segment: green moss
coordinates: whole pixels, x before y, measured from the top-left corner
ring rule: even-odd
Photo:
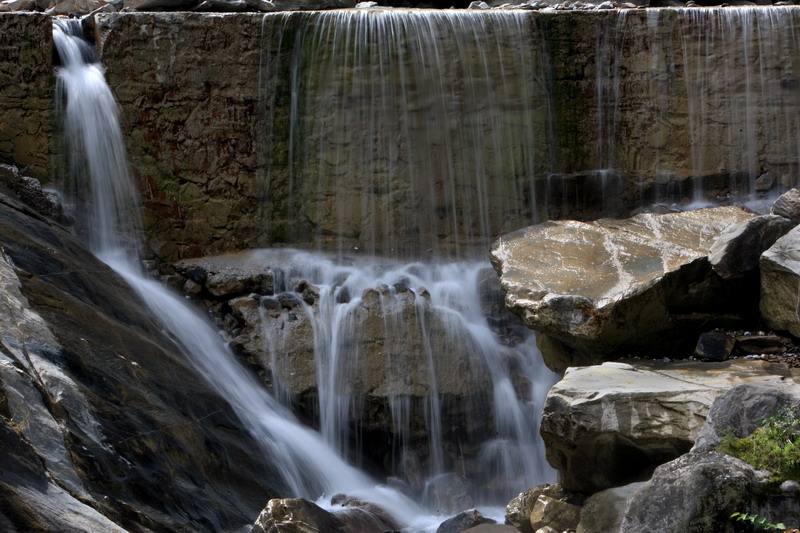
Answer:
[[[726,436],[718,447],[720,451],[743,460],[759,470],[766,470],[771,472],[771,481],[778,483],[788,480],[800,480],[800,425],[799,410],[795,408],[784,408],[761,421],[761,425],[750,435],[744,438],[737,438],[732,435]]]

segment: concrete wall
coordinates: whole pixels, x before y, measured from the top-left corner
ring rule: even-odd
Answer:
[[[0,13],[0,161],[11,163],[27,168],[28,174],[40,178],[48,178],[50,174],[53,113],[52,34],[50,17],[32,13]]]

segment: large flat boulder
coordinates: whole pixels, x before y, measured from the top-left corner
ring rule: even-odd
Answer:
[[[622,220],[605,219],[592,222],[554,221],[532,226],[502,237],[493,244],[491,257],[505,291],[507,306],[522,318],[525,324],[541,333],[541,346],[548,366],[559,373],[569,366],[592,364],[602,360],[629,354],[670,355],[691,352],[700,331],[718,325],[729,325],[747,312],[748,292],[735,281],[726,281],[712,271],[707,258],[711,244],[725,228],[753,217],[751,213],[736,207],[721,207],[680,213],[644,214]]]
[[[568,490],[590,494],[607,488],[647,479],[655,467],[689,451],[702,427],[714,399],[736,385],[747,382],[780,383],[781,377],[777,374],[792,375],[788,367],[755,360],[735,360],[722,363],[685,362],[671,363],[651,361],[609,362],[596,366],[569,369],[564,378],[551,389],[545,404],[541,428],[549,463],[559,471],[562,485]]]

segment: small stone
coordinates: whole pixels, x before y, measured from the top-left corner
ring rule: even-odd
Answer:
[[[755,190],[758,192],[767,192],[772,189],[775,185],[777,181],[777,176],[769,171],[764,173],[757,178],[755,182]]]
[[[790,493],[797,492],[800,488],[800,482],[793,480],[785,480],[778,488],[783,492]]]
[[[474,1],[469,4],[468,9],[474,9],[483,10],[490,9],[490,7],[486,2],[480,1]]]
[[[722,361],[727,360],[731,353],[735,344],[735,339],[731,336],[725,333],[717,332],[709,332],[701,334],[694,352],[696,356],[703,359],[707,359],[715,361]]]
[[[355,5],[355,8],[360,9],[370,8],[374,7],[378,5],[378,3],[374,1],[363,1],[365,2],[360,2]]]
[[[183,291],[188,294],[195,295],[199,294],[202,290],[202,285],[196,282],[191,279],[187,279],[183,285]]]

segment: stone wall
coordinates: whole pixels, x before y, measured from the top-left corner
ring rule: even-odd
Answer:
[[[460,181],[461,171],[421,192],[407,182],[410,164],[403,152],[407,141],[397,140],[398,153],[364,171],[330,170],[335,150],[372,139],[364,122],[337,129],[304,113],[292,124],[289,52],[298,33],[326,14],[283,15],[120,14],[98,15],[98,43],[109,80],[123,108],[132,163],[146,197],[146,224],[154,255],[168,259],[264,245],[301,245],[423,255],[427,250],[484,247],[487,240],[502,232],[547,218],[621,216],[652,200],[694,199],[753,189],[756,176],[770,171],[778,187],[797,183],[800,138],[798,82],[800,9],[791,7],[737,9],[662,9],[526,12],[516,15],[533,38],[525,43],[490,32],[487,56],[495,61],[522,46],[536,46],[533,109],[533,169],[516,164],[519,150],[488,152],[502,163],[478,177]],[[480,92],[488,102],[517,82],[531,83],[530,74],[508,69]],[[348,115],[382,120],[369,112],[370,99],[360,98],[346,103]],[[261,80],[263,62],[284,61],[276,71],[283,80]],[[517,106],[497,107],[517,122],[528,120]],[[488,144],[497,130],[491,122],[475,144]],[[285,33],[278,50],[266,48],[278,27]],[[465,113],[464,120],[491,113],[479,107]],[[299,131],[311,132],[291,145],[287,140]],[[458,133],[458,123],[443,130]],[[517,135],[512,128],[500,141]],[[262,180],[268,162],[269,180]],[[327,83],[321,89],[336,93]],[[488,17],[479,11],[468,16]],[[274,132],[269,147],[267,131]]]
[[[53,125],[53,110],[52,39],[51,18],[40,14],[30,13],[0,13],[0,162],[12,163],[27,168],[27,174],[39,178],[47,178],[50,174],[50,160]]]

